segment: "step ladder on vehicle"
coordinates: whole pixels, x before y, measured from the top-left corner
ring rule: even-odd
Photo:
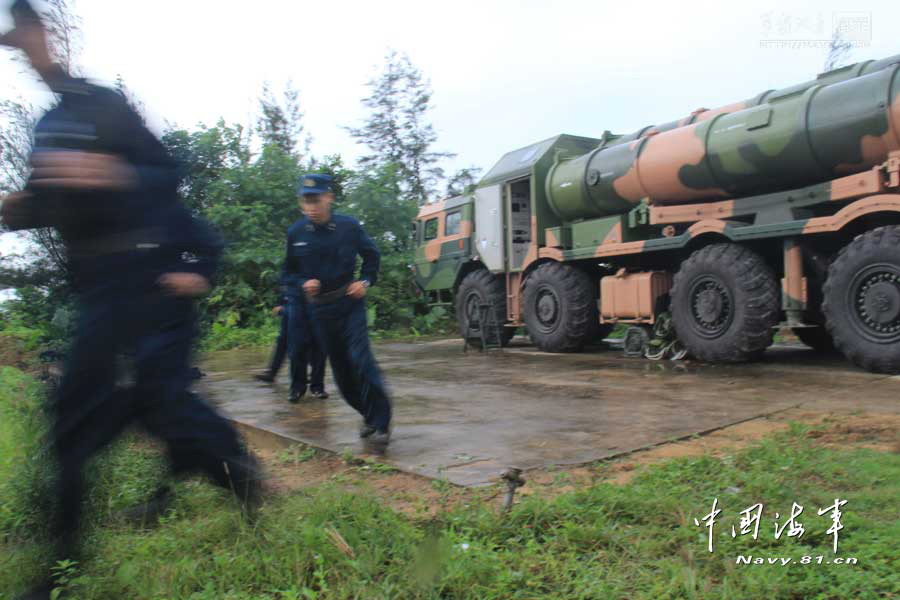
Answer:
[[[471,341],[479,340],[481,352],[486,352],[492,349],[502,350],[502,326],[498,321],[492,303],[478,303],[468,319],[464,340],[464,354],[468,351]]]

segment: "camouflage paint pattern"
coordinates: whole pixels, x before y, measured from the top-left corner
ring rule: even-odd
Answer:
[[[506,272],[510,321],[520,322],[520,288],[530,266],[539,261],[584,261],[683,249],[700,237],[711,234],[737,242],[765,239],[781,239],[837,231],[866,214],[900,211],[900,55],[881,60],[859,63],[820,75],[817,79],[784,89],[765,91],[754,98],[713,109],[699,109],[687,117],[620,136],[605,132],[599,139],[562,135],[507,153],[480,183],[480,187],[530,178],[533,240],[519,272]],[[416,282],[425,290],[452,290],[465,263],[478,257],[471,244],[473,225],[472,197],[423,208],[419,216],[420,243],[416,253]],[[804,268],[792,243],[784,245],[784,308],[801,311],[806,301]],[[464,204],[464,229],[458,237],[444,235],[445,214]],[[437,239],[421,241],[421,226],[437,214],[441,220]]]
[[[422,207],[417,217],[417,245],[414,258],[416,282],[423,290],[438,290],[452,288],[462,267],[472,257],[472,235],[474,228],[473,197],[462,196]],[[447,218],[456,213],[460,213],[459,233],[447,234]],[[437,236],[431,240],[424,240],[425,223],[433,219],[437,219]]]
[[[877,71],[826,85],[820,83],[767,93],[765,103],[730,112],[746,104],[741,103],[693,116],[694,122],[680,127],[643,130],[637,139],[616,145],[603,145],[582,156],[556,161],[545,183],[550,207],[564,221],[625,213],[646,197],[653,206],[754,195],[822,182],[839,175],[860,172],[884,161],[890,152],[900,149],[900,63]]]
[[[809,218],[793,219],[775,223],[748,224],[743,221],[711,218],[695,221],[680,234],[633,240],[637,235],[629,230],[624,218],[606,218],[583,222],[585,231],[591,230],[590,241],[602,237],[604,241],[599,244],[586,243],[580,247],[576,245],[570,250],[562,250],[555,248],[540,248],[539,257],[565,261],[571,261],[683,249],[694,239],[707,234],[717,234],[735,242],[765,239],[782,239],[786,237],[839,231],[849,223],[868,214],[891,212],[900,213],[900,193],[888,193],[864,197],[840,208],[833,215]]]

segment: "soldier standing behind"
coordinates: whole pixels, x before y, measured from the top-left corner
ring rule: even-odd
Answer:
[[[289,399],[292,403],[300,402],[309,384],[311,398],[326,399],[330,396],[324,390],[325,353],[311,332],[310,325],[305,318],[297,319],[304,316],[291,308],[292,304],[304,300],[289,290],[285,290],[280,297],[280,304],[273,309],[273,314],[280,317],[280,329],[269,367],[265,372],[254,376],[256,380],[268,383],[274,382],[286,356],[290,356],[290,370],[291,392]],[[299,337],[295,334],[296,344],[290,345],[292,328],[299,330]],[[307,368],[311,366],[311,374],[307,382]]]
[[[310,396],[317,399],[327,399],[328,395],[324,389],[324,376],[326,357],[324,350],[313,329],[305,306],[306,302],[302,289],[284,281],[286,290],[283,308],[284,314],[283,319],[286,348],[290,361],[290,374],[291,388],[289,398],[290,403],[299,403],[309,388]]]
[[[36,124],[31,176],[25,191],[3,199],[0,216],[11,230],[55,226],[65,243],[74,284],[79,292],[79,323],[59,388],[52,402],[51,444],[58,466],[51,523],[54,559],[74,558],[79,549],[78,536],[84,488],[83,466],[131,424],[137,424],[166,443],[172,474],[201,471],[251,506],[259,499],[256,467],[231,425],[187,389],[190,382],[188,363],[195,330],[193,299],[206,294],[221,251],[222,241],[187,211],[177,199],[175,163],[120,94],[68,76],[48,55],[45,26],[26,0],[17,0],[12,9],[15,29],[0,37],[0,43],[23,50],[32,66],[61,101]],[[116,355],[130,351],[135,354],[135,384],[125,393],[116,391]],[[24,598],[50,598],[50,583],[34,590]]]
[[[306,216],[294,224],[288,232],[283,281],[295,289],[302,289],[306,300],[305,313],[312,323],[313,330],[325,348],[337,386],[345,400],[364,417],[359,436],[377,444],[387,444],[390,438],[392,406],[381,372],[370,348],[364,298],[368,288],[376,282],[380,258],[379,252],[358,221],[350,217],[332,213],[334,197],[332,177],[313,173],[303,177],[299,190],[301,208]],[[362,257],[360,279],[355,278],[357,255]]]
[[[279,300],[279,304],[273,309],[272,314],[279,317],[279,332],[268,368],[265,372],[254,376],[255,379],[266,383],[273,383],[282,365],[287,354],[287,337],[288,333],[287,322],[287,315],[285,308],[288,298],[283,294]]]

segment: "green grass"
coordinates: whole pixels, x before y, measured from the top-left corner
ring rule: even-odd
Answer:
[[[205,331],[199,342],[199,349],[203,352],[208,352],[260,346],[271,346],[277,338],[280,326],[278,318],[272,317],[255,326],[237,327],[232,324],[216,322],[211,324]]]
[[[270,348],[278,337],[278,320],[272,319],[259,326],[233,327],[215,323],[208,328],[199,342],[199,350],[203,353],[227,350],[263,347]],[[373,341],[394,341],[398,342],[429,341],[455,336],[456,332],[448,327],[437,332],[419,333],[409,328],[401,328],[389,330],[382,330],[370,329],[370,336]]]
[[[160,461],[152,448],[126,440],[97,461],[89,475],[95,485],[90,500],[84,564],[57,567],[73,598],[183,599],[479,599],[609,598],[614,599],[870,599],[894,597],[900,590],[897,499],[900,495],[900,456],[865,450],[832,449],[814,445],[805,428],[798,426],[732,456],[679,459],[644,470],[628,486],[597,485],[550,500],[524,496],[505,519],[491,507],[475,502],[427,520],[412,520],[393,511],[365,492],[351,493],[331,484],[271,498],[254,527],[245,523],[227,496],[203,482],[180,483],[175,510],[154,530],[141,530],[118,522],[109,515],[147,494],[159,477]],[[36,416],[40,387],[12,368],[0,370],[0,596],[22,588],[36,573],[41,542],[33,495],[18,477],[39,474],[41,419]],[[814,513],[838,498],[846,499],[838,556],[858,558],[858,565],[735,566],[737,554],[771,557],[831,556],[827,519]],[[794,501],[806,507],[801,519],[807,530],[802,539],[773,539],[773,512],[786,514]],[[739,511],[759,501],[766,505],[759,540],[729,535]],[[714,496],[723,511],[715,531],[715,553],[707,552],[706,530],[692,523],[709,512]],[[316,458],[299,451],[280,458],[298,464]]]

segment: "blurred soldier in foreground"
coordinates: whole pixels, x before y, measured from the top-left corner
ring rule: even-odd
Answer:
[[[5,198],[0,209],[3,223],[12,230],[55,226],[65,242],[74,284],[79,292],[80,319],[60,386],[52,402],[51,443],[58,465],[54,514],[51,520],[54,559],[77,557],[80,510],[84,494],[82,470],[86,462],[133,422],[165,442],[173,474],[201,471],[219,485],[234,491],[247,509],[253,507],[259,498],[256,463],[246,452],[232,426],[188,390],[188,362],[195,331],[193,300],[207,293],[221,249],[221,240],[192,216],[177,200],[175,164],[120,94],[68,76],[49,56],[44,25],[26,0],[17,0],[12,8],[15,29],[0,37],[0,44],[23,50],[34,69],[61,100],[36,125],[31,177],[25,191]],[[115,391],[116,355],[128,350],[135,355],[135,384],[127,391]],[[24,598],[50,598],[50,584],[38,587]]]
[[[282,280],[293,289],[302,290],[306,300],[305,311],[320,342],[324,345],[336,383],[345,400],[363,416],[360,437],[378,444],[387,444],[390,438],[392,406],[382,375],[370,348],[364,298],[368,288],[376,282],[380,257],[377,248],[358,222],[350,217],[332,213],[331,206],[334,200],[332,178],[327,175],[304,175],[299,191],[301,208],[305,215],[288,230],[287,253]],[[355,278],[357,255],[363,258],[359,280]]]

